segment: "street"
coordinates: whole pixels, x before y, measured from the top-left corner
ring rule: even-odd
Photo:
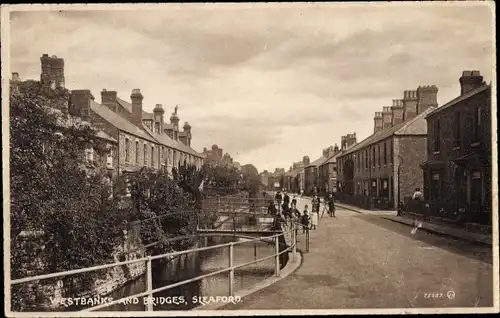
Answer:
[[[223,307],[223,309],[328,309],[351,308],[401,308],[424,307],[479,307],[492,305],[492,276],[491,249],[487,247],[459,241],[418,230],[413,236],[410,232],[411,227],[372,215],[364,215],[351,211],[337,208],[336,218],[325,217],[320,219],[319,228],[311,233],[310,252],[304,253],[303,263],[297,271],[284,279],[268,287],[244,298],[241,303]],[[298,199],[298,208],[302,211],[305,204],[311,205],[309,199]],[[305,252],[303,239],[298,247]]]

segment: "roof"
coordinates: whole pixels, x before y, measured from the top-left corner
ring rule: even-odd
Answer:
[[[375,133],[369,136],[360,142],[356,144],[352,147],[346,150],[340,154],[341,156],[352,153],[367,146],[385,139],[393,135],[427,135],[427,124],[426,120],[424,120],[427,115],[436,109],[435,107],[431,107],[426,110],[415,117],[407,121],[403,122],[391,127]]]
[[[143,130],[121,116],[112,111],[108,107],[102,106],[93,100],[91,100],[91,104],[90,109],[102,118],[110,123],[120,130],[152,142],[157,142],[152,137]]]
[[[329,157],[325,157],[323,156],[319,158],[308,165],[307,164],[306,168],[308,167],[319,166],[323,164],[328,158]]]
[[[144,124],[142,124],[142,128],[152,137],[157,140],[157,142],[168,147],[196,156],[202,158],[202,155],[190,147],[182,143],[182,142],[171,139],[168,135],[164,134],[155,134]]]
[[[452,107],[458,103],[476,95],[490,88],[492,86],[484,84],[486,85],[481,86],[455,98],[444,105],[436,109],[428,114],[427,117],[431,116],[445,109]]]
[[[129,113],[132,113],[132,105],[129,103],[123,100],[118,97],[116,99],[119,105],[120,105],[126,109]]]
[[[65,121],[62,117],[57,117],[57,121],[59,125],[66,127],[75,126],[73,125],[83,126],[87,126],[92,128],[96,130],[96,134],[99,138],[114,142],[115,142],[116,144],[117,140],[101,130],[92,125],[90,122],[82,120],[81,118],[75,117],[68,117]],[[62,114],[62,111],[58,109],[50,107],[45,107],[49,112],[58,114]]]

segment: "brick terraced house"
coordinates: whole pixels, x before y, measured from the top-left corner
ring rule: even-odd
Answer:
[[[427,125],[424,117],[437,107],[437,96],[438,88],[434,86],[421,86],[415,91],[405,91],[403,99],[393,101],[393,107],[383,107],[383,112],[375,112],[374,123],[374,133],[352,147],[337,156],[337,168],[342,177],[338,187],[341,193],[337,197],[347,203],[370,209],[396,209],[399,201],[411,196],[417,187],[423,188],[423,180],[419,165],[426,156],[427,138]]]
[[[427,159],[422,163],[424,186],[424,195],[429,211],[425,211],[431,215],[451,219],[459,219],[465,222],[476,222],[484,224],[491,224],[492,218],[492,204],[491,145],[492,141],[491,130],[491,86],[485,83],[479,71],[464,71],[459,81],[461,86],[460,95],[427,115],[427,128],[429,135],[427,142]]]

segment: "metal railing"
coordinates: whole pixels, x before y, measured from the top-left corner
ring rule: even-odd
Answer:
[[[229,292],[230,296],[234,296],[234,273],[236,269],[258,263],[273,258],[275,259],[275,276],[280,276],[280,255],[292,251],[292,259],[295,260],[297,252],[297,231],[299,223],[291,221],[285,221],[291,225],[292,240],[292,244],[280,252],[280,245],[279,238],[284,237],[285,233],[281,233],[265,237],[261,237],[251,240],[226,243],[217,245],[167,253],[159,255],[149,256],[136,259],[85,268],[18,279],[11,280],[11,286],[24,283],[74,275],[142,262],[146,262],[146,291],[118,299],[96,306],[82,310],[87,312],[102,309],[113,305],[122,304],[127,300],[135,298],[148,296],[148,300],[152,298],[153,294],[224,273],[229,273]],[[152,261],[164,258],[180,256],[185,254],[210,250],[226,248],[227,246],[229,250],[229,267],[205,274],[183,281],[153,289],[152,266]],[[275,248],[274,254],[238,265],[234,265],[234,246],[256,242],[269,241],[271,238],[274,242]],[[145,301],[147,311],[153,311],[153,301]],[[307,239],[307,251],[310,244]]]

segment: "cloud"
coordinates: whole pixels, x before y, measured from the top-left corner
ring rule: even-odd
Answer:
[[[92,11],[72,11],[17,12],[11,15],[11,70],[19,72],[22,78],[40,78],[39,58],[44,53],[64,57],[66,82],[70,89],[90,88],[98,101],[101,88],[117,90],[121,98],[128,100],[132,88],[140,88],[144,96],[144,109],[150,112],[156,103],[162,103],[168,114],[177,103],[181,119],[193,125],[193,144],[197,151],[216,143],[242,164],[253,163],[259,170],[285,167],[307,155],[313,160],[320,156],[323,148],[340,142],[340,135],[356,132],[360,139],[372,134],[373,113],[392,103],[392,99],[402,98],[403,91],[431,84],[439,86],[438,101],[443,104],[459,94],[458,79],[463,69],[480,69],[487,81],[491,80],[494,53],[492,11],[486,3],[442,4],[409,3],[393,4],[283,4],[278,5],[268,4],[239,5],[205,4],[158,6],[156,10]]]

